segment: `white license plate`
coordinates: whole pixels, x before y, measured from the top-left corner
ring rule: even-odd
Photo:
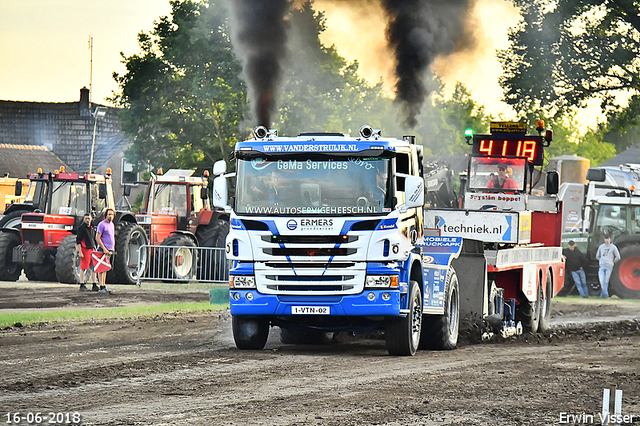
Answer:
[[[330,308],[327,306],[292,306],[292,315],[330,315]]]

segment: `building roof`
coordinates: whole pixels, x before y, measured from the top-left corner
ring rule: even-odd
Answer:
[[[129,139],[122,134],[116,134],[106,138],[99,146],[97,141],[94,149],[93,170],[94,171],[110,159],[119,151],[124,151],[130,143]],[[79,170],[88,172],[90,167],[91,160],[90,155],[78,163]]]
[[[615,167],[629,163],[630,164],[640,164],[640,143],[631,147],[614,157],[613,157],[598,166],[613,166]]]
[[[43,146],[55,154],[72,169],[80,173],[87,172],[89,168],[92,144],[95,136],[95,145],[93,166],[95,170],[115,152],[128,144],[127,137],[122,133],[118,116],[119,109],[95,104],[89,102],[89,89],[81,88],[79,101],[61,103],[39,102],[7,101],[0,100],[0,144],[10,144],[36,146]],[[92,113],[98,107],[105,108],[106,116],[95,119]],[[15,175],[17,171],[9,170],[10,175]],[[29,164],[30,168],[37,168],[35,164]]]
[[[63,166],[70,172],[74,171],[69,166],[45,146],[5,144],[0,144],[0,175],[4,175],[8,174],[12,177],[22,178],[26,178],[29,173],[35,173],[39,167],[45,172],[53,172]]]

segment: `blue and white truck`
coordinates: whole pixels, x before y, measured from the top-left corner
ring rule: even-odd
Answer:
[[[392,355],[412,355],[420,348],[452,349],[456,347],[462,318],[465,324],[493,322],[495,330],[515,332],[514,314],[504,314],[502,295],[489,286],[482,242],[466,240],[459,236],[442,234],[438,229],[425,230],[424,217],[425,188],[422,169],[422,148],[411,135],[400,139],[382,137],[380,131],[363,125],[357,138],[342,134],[308,133],[283,138],[263,127],[255,128],[252,139],[237,143],[234,153],[235,173],[226,173],[226,163],[220,160],[214,166],[213,202],[230,213],[230,231],[226,240],[227,257],[233,262],[230,271],[230,304],[234,340],[239,349],[263,349],[271,326],[278,326],[283,343],[307,342],[318,339],[326,332],[383,330],[388,351]],[[235,195],[229,199],[227,180],[235,179]],[[470,278],[459,283],[457,269]],[[480,219],[487,214],[480,211],[476,218]]]

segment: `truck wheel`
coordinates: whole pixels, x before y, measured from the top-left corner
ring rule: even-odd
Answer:
[[[183,280],[191,279],[196,270],[197,262],[197,252],[188,247],[197,247],[192,239],[182,234],[171,234],[160,244],[163,246],[176,246],[176,248],[161,248],[159,253],[164,258],[155,260],[160,261],[162,265],[165,265],[165,271],[160,271],[161,277],[164,273],[168,279]]]
[[[640,245],[635,244],[622,248],[620,251],[621,260],[615,265],[611,275],[610,284],[610,293],[614,294],[621,298],[640,298]]]
[[[420,342],[420,349],[426,349],[449,350],[455,349],[457,344],[459,327],[459,285],[457,275],[453,268],[449,268],[445,284],[445,303],[443,315],[425,315]]]
[[[408,307],[409,313],[404,317],[395,317],[387,319],[386,323],[385,332],[386,347],[390,355],[407,356],[411,356],[415,354],[418,348],[421,334],[422,316],[422,295],[417,281],[410,281],[408,295]]]
[[[263,349],[267,341],[269,332],[269,322],[258,317],[242,316],[232,316],[232,328],[234,340],[237,348],[243,350],[259,350]]]
[[[21,239],[19,234],[11,232],[0,232],[0,281],[17,281],[21,274],[22,270],[21,265],[12,261],[12,256],[13,248],[21,244]]]
[[[22,214],[27,213],[32,213],[28,210],[18,210],[9,213],[4,216],[0,221],[0,228],[8,228],[21,229],[21,218]]]
[[[117,226],[115,232],[115,249],[116,255],[111,258],[112,268],[107,275],[108,282],[127,284],[136,284],[138,279],[138,266],[143,265],[142,271],[146,268],[147,262],[147,253],[140,251],[140,246],[148,244],[149,240],[143,227],[135,223],[121,222]]]
[[[81,282],[80,258],[78,252],[76,242],[76,235],[68,235],[61,241],[56,253],[55,270],[55,275],[60,283],[77,284]]]
[[[538,295],[541,300],[540,306],[541,308],[539,320],[538,331],[541,332],[547,332],[550,328],[551,305],[552,291],[552,282],[551,273],[550,270],[547,274],[547,278],[545,287],[546,293],[546,297],[542,291],[542,286],[539,286],[539,291]]]
[[[205,226],[199,226],[195,234],[200,247],[208,247],[225,248],[225,241],[226,237],[229,232],[230,225],[228,220],[220,218],[215,219],[217,220],[211,222]]]
[[[536,301],[531,302],[526,297],[522,291],[518,291],[519,299],[519,304],[517,307],[516,314],[517,320],[521,322],[523,327],[524,331],[534,333],[538,332],[541,307],[541,298],[539,295]],[[537,286],[541,286],[539,282]]]

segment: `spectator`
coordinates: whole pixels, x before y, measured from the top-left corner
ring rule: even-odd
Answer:
[[[609,298],[608,287],[611,274],[614,265],[620,258],[620,254],[617,247],[612,243],[610,235],[604,235],[604,243],[599,246],[595,257],[599,260],[599,270],[598,274],[601,290],[600,298]]]
[[[86,275],[91,266],[91,255],[95,248],[94,229],[92,225],[92,217],[90,213],[84,213],[83,223],[78,228],[76,232],[76,241],[80,262],[81,275],[80,278],[80,291],[88,291],[86,284]],[[96,277],[95,272],[91,271],[93,285],[91,291],[98,291],[99,289],[96,283]]]
[[[99,246],[99,250],[105,253],[106,260],[110,260],[110,257],[113,253],[115,246],[115,229],[113,221],[115,217],[115,211],[110,208],[106,210],[105,217],[98,226],[97,231],[96,239]],[[98,273],[99,287],[99,293],[111,293],[112,291],[106,287],[106,277],[108,269]]]
[[[585,271],[583,270],[587,260],[585,256],[576,246],[575,242],[572,240],[568,242],[568,247],[563,250],[563,254],[566,259],[566,271],[571,273],[575,285],[579,293],[582,298],[587,298],[589,297]]]
[[[490,178],[487,184],[487,188],[499,189],[503,189],[518,190],[519,188],[517,183],[515,180],[508,176],[506,166],[499,163],[498,168],[498,174]]]

